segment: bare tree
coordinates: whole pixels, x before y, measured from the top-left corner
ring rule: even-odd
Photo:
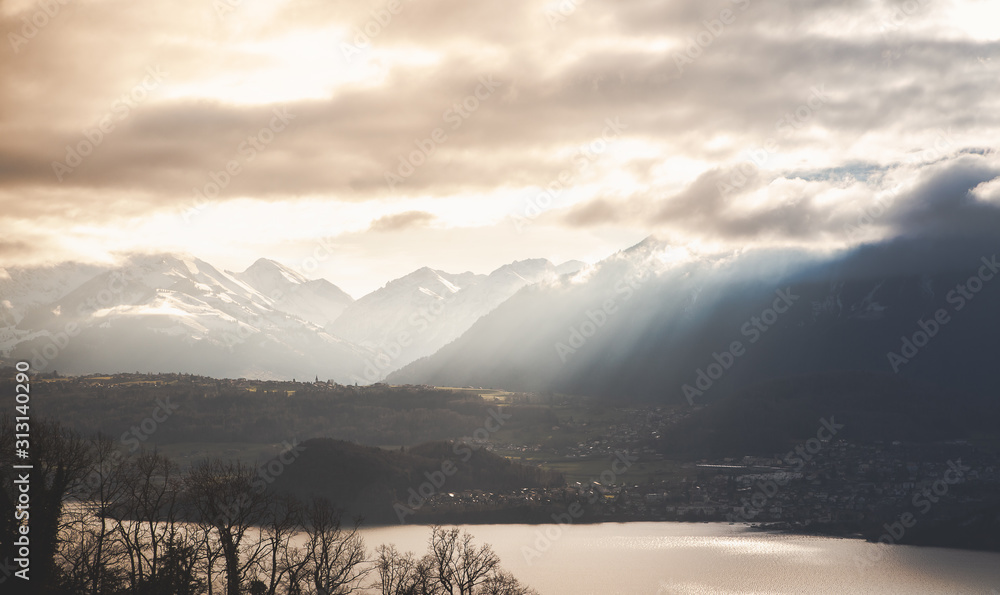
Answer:
[[[282,566],[285,572],[281,582],[284,586],[284,594],[289,595],[302,595],[307,592],[309,569],[308,567],[311,557],[306,549],[293,546],[289,542],[288,546],[280,553]]]
[[[194,544],[185,544],[181,542],[173,542],[166,545],[159,556],[155,574],[147,576],[134,587],[133,593],[144,595],[199,595],[204,593],[205,581],[198,573],[196,564],[200,558],[198,545]]]
[[[471,533],[462,532],[457,528],[446,529],[435,525],[432,529],[429,554],[435,572],[434,576],[446,594],[453,595],[473,595],[477,587],[485,582],[490,575],[499,568],[499,558],[487,543],[476,549]]]
[[[118,520],[117,529],[127,553],[129,570],[127,576],[130,591],[134,593],[192,593],[199,591],[201,582],[196,575],[202,549],[197,531],[193,531],[182,521],[179,494],[182,485],[175,464],[155,451],[143,451],[131,460],[127,504]]]
[[[342,512],[325,499],[314,499],[306,508],[304,526],[307,538],[306,549],[311,586],[317,595],[338,595],[352,593],[359,588],[359,584],[372,569],[365,564],[366,551],[363,539],[359,533],[360,519],[356,520],[352,528],[343,528],[342,523]]]
[[[119,520],[127,507],[128,486],[131,482],[129,461],[117,450],[117,444],[108,436],[99,434],[90,440],[90,449],[94,470],[89,476],[85,486],[84,499],[77,505],[84,514],[80,527],[83,531],[83,540],[93,546],[78,551],[89,555],[80,561],[87,570],[87,591],[94,595],[116,590],[123,583],[120,568],[125,549],[118,537]]]
[[[418,560],[414,569],[413,576],[414,593],[421,595],[443,595],[445,592],[440,584],[435,577],[435,566],[432,556],[427,555]]]
[[[292,538],[301,530],[303,512],[301,504],[292,496],[280,495],[275,497],[272,507],[264,524],[262,537],[265,553],[260,559],[257,574],[259,579],[265,586],[264,595],[276,595],[279,586],[287,582],[290,574],[298,583],[308,559],[303,550],[293,545]]]
[[[499,560],[489,545],[476,546],[471,535],[454,528],[433,527],[426,555],[400,554],[393,545],[380,547],[373,565],[368,562],[358,520],[345,528],[342,511],[321,498],[302,506],[291,498],[279,498],[264,491],[253,468],[239,463],[208,461],[198,464],[183,478],[171,461],[153,451],[128,458],[119,453],[116,443],[104,436],[87,441],[56,424],[42,422],[33,426],[32,525],[32,584],[41,586],[38,592],[107,593],[160,595],[213,595],[220,560],[227,595],[347,595],[358,591],[369,572],[378,571],[376,587],[384,595],[538,595],[501,570]],[[0,468],[0,505],[16,505],[18,477],[11,475],[13,425],[8,417],[0,420]],[[0,520],[0,554],[13,552],[16,522],[8,515]]]
[[[521,585],[518,580],[508,573],[503,571],[498,571],[490,575],[483,584],[478,595],[538,595],[535,590]]]
[[[457,593],[471,595],[538,595],[534,591],[521,585],[514,577],[500,569],[498,558],[488,545],[477,547],[473,544],[471,535],[460,532],[458,528],[447,529],[433,526],[427,555],[416,561],[412,553],[400,554],[394,546],[379,546],[374,565],[380,579],[373,586],[379,589],[382,595],[453,595]]]
[[[412,552],[408,552],[404,555],[399,552],[394,545],[381,545],[376,549],[375,570],[378,575],[378,581],[374,586],[383,595],[418,595],[414,588],[416,567],[417,563]]]
[[[225,567],[226,595],[241,595],[243,587],[249,576],[249,570],[259,566],[259,561],[265,550],[260,539],[260,524],[265,520],[272,501],[271,496],[257,485],[255,469],[239,462],[205,461],[194,466],[187,477],[187,491],[203,534],[207,560],[208,581],[211,585],[214,564],[212,559],[213,553],[223,559]]]

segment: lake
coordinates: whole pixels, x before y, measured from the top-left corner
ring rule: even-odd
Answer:
[[[1000,553],[872,544],[861,540],[762,533],[722,523],[663,523],[612,523],[585,525],[478,525],[465,527],[480,543],[489,542],[501,558],[503,567],[544,595],[625,595],[648,594],[677,595],[890,594],[909,595],[954,593],[1000,595]],[[369,550],[382,543],[393,543],[402,551],[424,552],[430,531],[427,526],[372,527],[363,531]]]

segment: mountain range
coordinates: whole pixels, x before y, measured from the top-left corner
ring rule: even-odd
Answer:
[[[309,279],[273,260],[259,259],[243,272],[222,271],[202,260],[181,254],[130,255],[115,267],[70,263],[45,267],[0,269],[0,359],[9,362],[27,358],[35,371],[59,371],[71,374],[125,371],[178,371],[222,377],[281,379],[321,377],[343,383],[368,383],[382,380],[387,373],[431,353],[461,335],[472,324],[524,286],[555,278],[560,272],[577,270],[584,263],[570,262],[558,267],[543,259],[510,263],[487,275],[453,274],[424,267],[356,300],[326,279]]]
[[[35,369],[73,373],[128,371],[179,371],[221,377],[330,379],[339,382],[474,386],[700,404],[762,382],[804,374],[849,371],[882,374],[983,394],[996,387],[990,363],[1000,355],[996,334],[1000,324],[997,242],[991,238],[904,238],[832,252],[779,249],[700,254],[652,237],[592,265],[574,262],[558,266],[539,258],[504,265],[488,275],[421,268],[355,300],[326,279],[311,280],[276,262],[262,258],[242,272],[221,271],[196,258],[168,255],[129,256],[119,267],[66,264],[44,268],[0,270],[0,352],[5,360],[30,359]]]
[[[473,325],[466,333],[434,354],[388,375],[391,383],[417,382],[443,386],[474,386],[648,400],[699,405],[773,379],[837,371],[872,372],[984,395],[996,392],[994,364],[1000,355],[1000,266],[996,238],[904,238],[827,254],[789,250],[742,252],[698,256],[651,238],[574,275],[525,288]]]

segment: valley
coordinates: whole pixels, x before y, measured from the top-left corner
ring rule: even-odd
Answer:
[[[121,374],[79,377],[42,377],[35,381],[37,412],[85,435],[102,432],[116,439],[123,453],[134,451],[136,430],[165,402],[171,413],[142,437],[144,450],[154,448],[186,469],[206,459],[237,460],[263,470],[291,452],[294,460],[268,479],[269,488],[303,497],[322,495],[372,524],[419,523],[556,523],[572,509],[571,522],[682,521],[753,523],[787,530],[877,538],[902,512],[919,513],[920,525],[907,533],[906,543],[936,543],[997,550],[991,520],[1000,509],[1000,437],[988,421],[997,417],[996,405],[977,401],[951,403],[949,425],[941,425],[940,391],[882,375],[813,376],[758,387],[704,407],[617,403],[591,397],[465,388],[261,381],[168,374]],[[984,529],[959,538],[945,529],[972,521]],[[962,470],[943,488],[937,483],[948,469]],[[866,390],[883,397],[864,398]]]

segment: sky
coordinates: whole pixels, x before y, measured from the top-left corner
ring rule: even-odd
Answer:
[[[274,258],[312,278],[325,277],[356,298],[422,266],[482,273],[523,258],[595,261],[652,235],[700,251],[790,246],[826,251],[905,234],[995,233],[1000,227],[1000,161],[994,145],[1000,136],[1000,5],[995,0],[795,1],[505,0],[501,3],[446,0],[339,1],[219,0],[134,2],[121,0],[3,0],[0,11],[0,267],[67,262],[110,262],[132,252],[186,252],[222,268],[240,271],[260,257]]]

